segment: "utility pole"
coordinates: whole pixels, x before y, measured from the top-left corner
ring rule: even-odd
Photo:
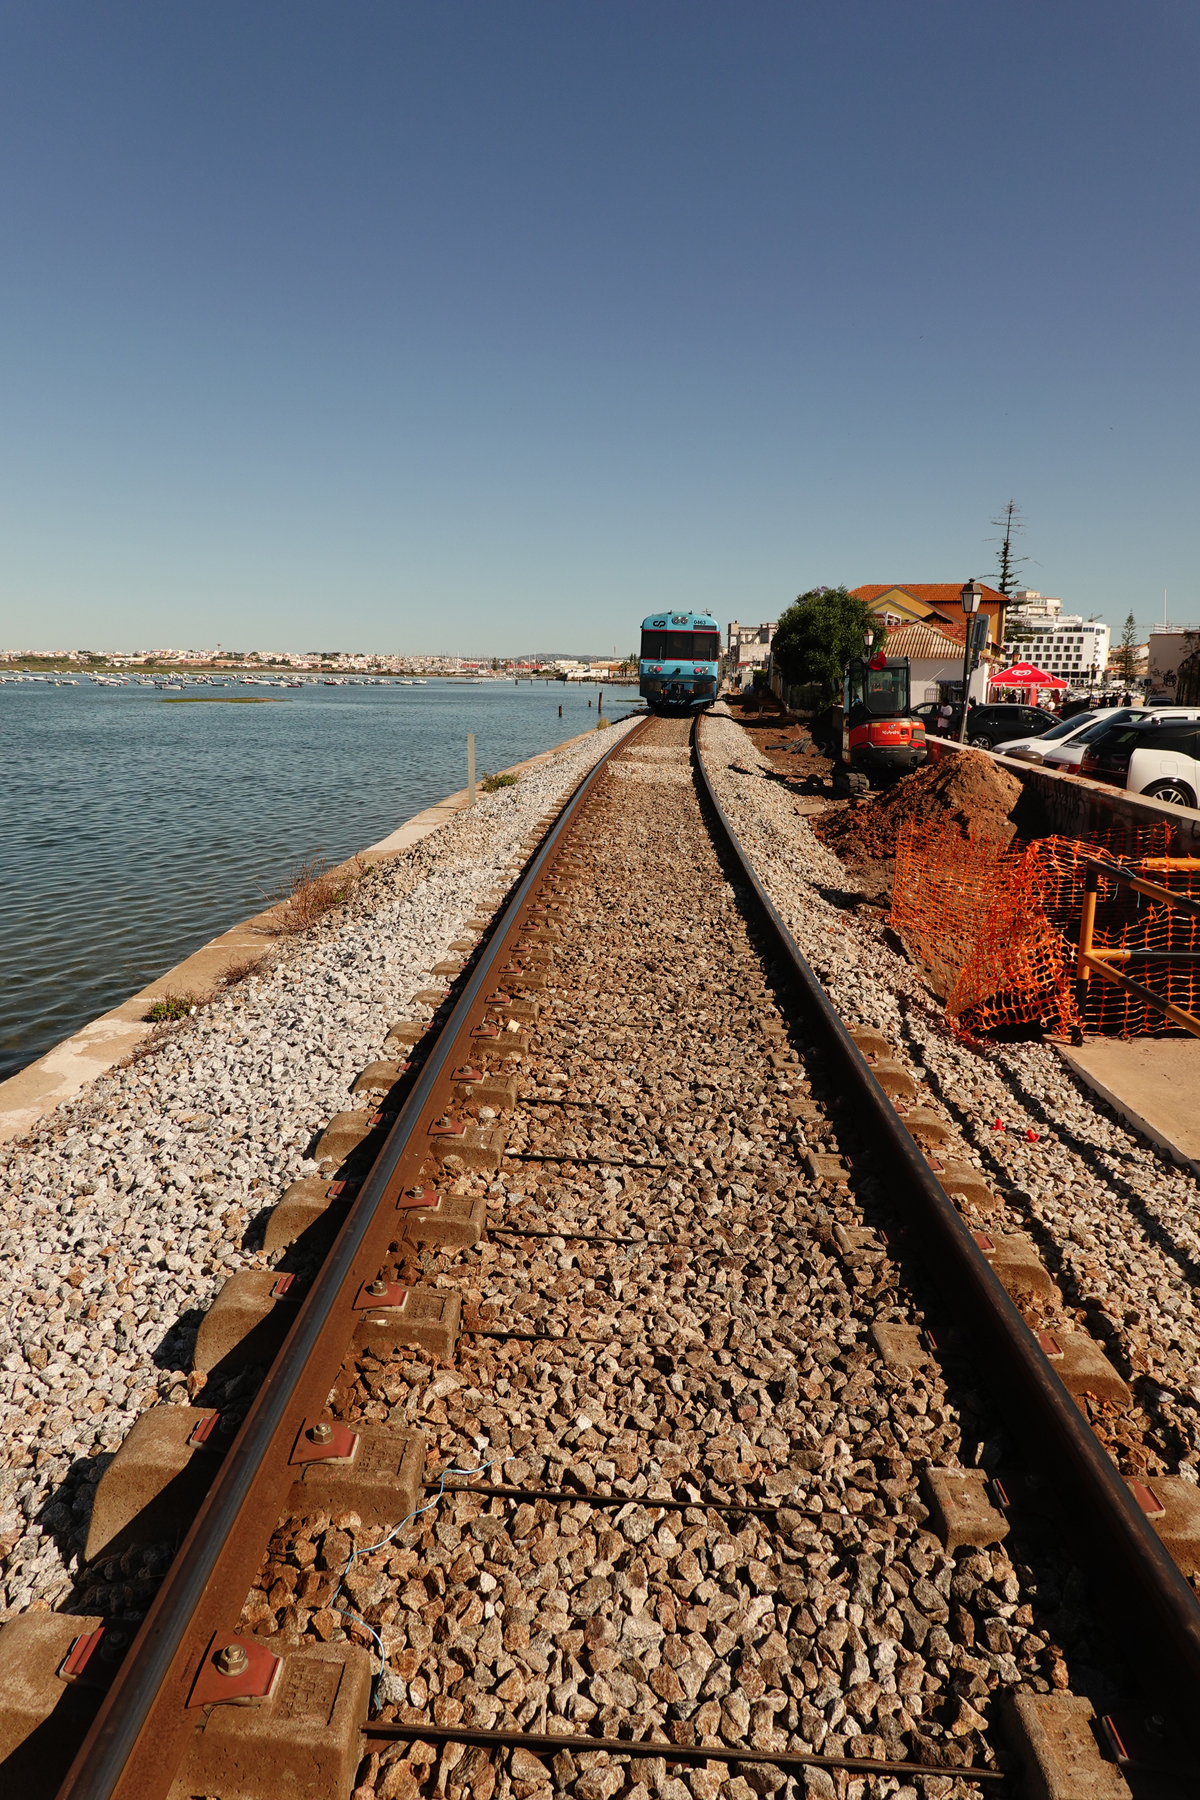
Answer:
[[[970,669],[971,643],[974,619],[978,611],[982,595],[982,589],[972,576],[960,591],[960,601],[965,619],[965,626],[961,713],[958,741],[960,746],[965,742],[968,716],[968,693]]]

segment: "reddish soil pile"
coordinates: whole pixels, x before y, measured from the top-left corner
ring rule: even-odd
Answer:
[[[811,822],[818,837],[843,859],[887,859],[895,856],[897,830],[909,821],[934,827],[957,826],[963,836],[985,837],[1006,846],[1017,833],[1010,817],[1023,793],[1022,782],[982,753],[964,749],[920,768],[885,791],[824,814]]]

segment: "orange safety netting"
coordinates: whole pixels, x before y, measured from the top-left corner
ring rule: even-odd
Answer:
[[[1074,1028],[1124,1037],[1176,1029],[1146,1002],[1093,973],[1079,1007],[1076,991],[1076,958],[1087,862],[1120,862],[1176,893],[1200,898],[1200,866],[1165,857],[1166,827],[1152,827],[1131,843],[1124,832],[1094,834],[1084,841],[1055,836],[1006,848],[987,838],[966,837],[951,825],[935,830],[910,823],[898,832],[890,923],[926,970],[955,1027],[969,1036],[1025,1024],[1065,1033]],[[1115,967],[1188,1011],[1200,1011],[1200,921],[1101,879],[1093,946],[1125,948],[1136,954]]]

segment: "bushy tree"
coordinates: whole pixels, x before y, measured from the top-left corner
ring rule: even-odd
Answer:
[[[854,657],[864,654],[864,630],[868,627],[875,633],[873,653],[883,649],[887,628],[873,616],[867,603],[851,595],[843,585],[836,588],[819,587],[805,592],[780,616],[772,645],[773,656],[787,682],[819,684],[827,701],[840,694],[844,667]]]

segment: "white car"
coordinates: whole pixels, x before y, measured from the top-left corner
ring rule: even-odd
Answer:
[[[1200,801],[1200,710],[1177,708],[1157,710],[1148,718],[1113,727],[1091,745],[1080,769],[1085,778],[1108,782],[1132,792],[1194,809]]]
[[[1107,725],[1143,716],[1143,709],[1127,708],[1083,712],[1059,721],[1042,734],[1017,738],[995,745],[996,753],[1030,762],[1060,767],[1077,766],[1083,755],[1083,745],[1086,738]]]
[[[1089,728],[1084,732],[1049,748],[1043,759],[1043,766],[1060,771],[1080,772],[1091,747],[1114,725],[1134,725],[1150,720],[1189,719],[1195,716],[1195,709],[1164,707],[1102,709],[1089,715]]]

